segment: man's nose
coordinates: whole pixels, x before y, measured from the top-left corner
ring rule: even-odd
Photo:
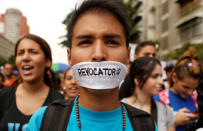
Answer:
[[[107,52],[105,43],[101,40],[96,40],[94,44],[93,45],[91,53],[92,51],[91,55],[92,59],[93,62],[106,61],[107,57],[107,53],[106,55]]]
[[[154,58],[156,56],[153,54],[149,54],[149,57]]]

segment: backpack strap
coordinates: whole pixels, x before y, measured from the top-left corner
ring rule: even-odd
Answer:
[[[127,104],[123,103],[125,105],[129,119],[130,119],[131,123],[132,126],[134,131],[153,131],[155,130],[155,126],[150,114],[147,113],[143,111],[133,107]]]
[[[69,119],[72,109],[74,101],[75,100],[58,100],[50,104],[47,108],[45,112],[42,120],[41,127],[40,131],[48,131],[52,130],[57,131],[66,131],[66,130],[68,123]]]

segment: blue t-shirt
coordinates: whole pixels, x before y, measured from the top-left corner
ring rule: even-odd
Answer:
[[[176,112],[182,108],[187,108],[189,111],[189,113],[193,112],[193,111],[197,110],[197,109],[193,100],[191,96],[190,96],[187,98],[183,98],[179,95],[173,92],[169,89],[169,97],[170,105],[173,109],[175,113]],[[183,126],[178,126],[176,129],[176,131],[185,131],[185,128],[189,125],[185,125]],[[153,98],[158,101],[160,101],[160,97],[157,95],[158,96],[154,96]]]
[[[122,108],[120,107],[114,110],[110,111],[106,111],[100,112],[94,111],[84,108],[83,107],[79,105],[79,112],[81,124],[81,130],[88,131],[93,131],[97,130],[98,131],[105,131],[109,130],[114,131],[123,131],[123,127]],[[44,113],[47,107],[48,106],[45,106],[38,110],[31,118],[28,125],[27,130],[28,131],[40,131],[41,124],[43,116]],[[76,117],[75,100],[74,103],[73,109],[71,113],[68,125],[67,131],[80,131],[78,126]],[[126,126],[125,131],[133,131],[130,121],[127,115],[126,109],[125,108],[126,120]]]

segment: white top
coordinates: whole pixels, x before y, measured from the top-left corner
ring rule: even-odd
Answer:
[[[158,113],[157,119],[158,131],[167,131],[168,127],[169,128],[174,124],[175,120],[173,113],[173,109],[169,106],[164,104],[157,101],[155,101],[155,103],[157,107],[157,115]]]

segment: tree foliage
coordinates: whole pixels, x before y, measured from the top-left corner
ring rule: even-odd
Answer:
[[[189,42],[190,41],[186,42],[182,45],[183,46],[173,51],[171,51],[162,58],[165,60],[178,59],[190,46],[194,47],[196,49],[197,55],[202,65],[203,63],[203,43],[194,44]]]
[[[127,9],[127,18],[130,30],[130,43],[135,43],[139,36],[138,33],[139,32],[137,26],[138,21],[142,19],[140,18],[139,20],[137,17],[137,9],[131,6],[133,5],[132,2],[133,1],[129,1],[127,2],[123,3]]]
[[[0,57],[0,66],[4,65],[7,61],[7,60],[2,57]]]

